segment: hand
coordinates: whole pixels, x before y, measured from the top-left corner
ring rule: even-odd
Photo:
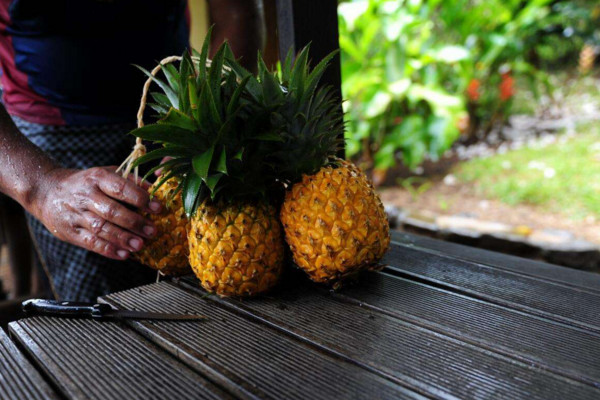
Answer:
[[[144,238],[150,238],[156,234],[156,228],[152,222],[126,206],[129,205],[148,213],[160,213],[161,203],[150,200],[148,192],[149,183],[144,182],[140,188],[132,179],[126,179],[115,173],[116,167],[98,167],[85,170],[76,170],[59,168],[52,170],[43,176],[43,181],[32,195],[30,212],[40,220],[59,239],[84,248],[109,258],[120,260],[128,259],[130,252],[140,251],[144,244]]]

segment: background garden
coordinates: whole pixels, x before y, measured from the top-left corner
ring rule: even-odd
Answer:
[[[425,222],[445,223],[451,215],[462,228],[508,230],[510,234],[528,236],[537,230],[550,241],[567,235],[600,245],[600,74],[594,65],[600,46],[600,5],[596,1],[508,0],[355,0],[339,2],[339,14],[344,104],[348,116],[347,153],[371,173],[388,207],[395,206]],[[504,228],[487,222],[504,223]]]

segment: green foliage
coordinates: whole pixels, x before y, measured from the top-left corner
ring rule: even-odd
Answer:
[[[131,134],[162,146],[136,160],[135,165],[151,162],[156,163],[147,176],[160,168],[164,171],[154,190],[171,178],[177,178],[186,213],[191,216],[200,204],[206,200],[218,201],[269,199],[271,194],[280,192],[284,184],[299,180],[304,173],[312,174],[324,165],[333,162],[333,158],[340,147],[344,128],[343,117],[338,99],[334,98],[331,88],[318,88],[319,81],[334,53],[330,54],[311,70],[309,66],[309,47],[304,48],[293,61],[291,52],[278,71],[268,71],[263,60],[259,56],[257,77],[239,65],[227,43],[223,44],[216,53],[209,67],[206,66],[210,33],[206,39],[201,53],[195,53],[193,58],[187,51],[181,58],[178,69],[171,64],[161,68],[164,78],[154,77],[146,70],[139,68],[156,83],[163,93],[151,93],[154,102],[148,105],[157,112],[157,122],[134,130]],[[168,162],[157,164],[163,157],[171,157]]]
[[[223,44],[213,58],[210,67],[206,67],[209,34],[202,52],[193,59],[188,52],[184,53],[177,69],[171,64],[161,69],[165,79],[153,77],[153,81],[162,89],[163,93],[151,93],[154,103],[149,105],[158,113],[158,122],[136,129],[130,133],[136,136],[163,146],[136,160],[135,165],[150,162],[156,163],[148,175],[160,168],[164,171],[154,190],[173,176],[181,182],[178,191],[182,192],[184,207],[188,215],[193,214],[200,203],[208,199],[214,200],[264,197],[278,186],[277,178],[262,161],[267,155],[272,138],[268,137],[269,128],[267,111],[256,106],[254,98],[259,97],[262,86],[255,80],[253,89],[247,86],[251,79],[234,58],[228,44]],[[173,159],[159,165],[158,161],[167,156]],[[277,87],[279,96],[283,96],[282,88]],[[146,75],[151,76],[149,72],[141,68]],[[244,77],[237,75],[242,70]]]
[[[512,112],[516,80],[527,83],[535,98],[543,92],[552,94],[552,87],[546,73],[537,67],[550,59],[548,53],[560,43],[566,47],[565,54],[577,53],[584,41],[592,43],[600,39],[598,28],[600,7],[589,0],[568,1],[542,0],[354,0],[341,3],[339,7],[342,57],[343,92],[346,99],[345,108],[348,114],[347,151],[350,156],[360,157],[368,166],[384,170],[393,166],[398,159],[412,168],[422,162],[426,155],[435,159],[457,139],[460,133],[473,137],[480,132],[486,134],[494,127],[504,123]]]
[[[469,112],[469,136],[481,131],[486,134],[497,124],[502,124],[511,113],[515,87],[515,77],[524,78],[535,95],[538,96],[539,83],[543,83],[546,92],[552,92],[546,73],[536,68],[530,61],[535,44],[539,41],[551,15],[550,0],[511,1],[499,0],[474,1],[470,0],[444,1],[437,14],[440,22],[437,33],[454,42],[465,44],[471,56],[471,62],[462,64],[457,89],[465,93]]]
[[[435,158],[449,147],[459,135],[458,122],[465,114],[465,106],[462,96],[456,94],[454,85],[447,85],[445,78],[448,71],[455,71],[470,55],[463,46],[441,43],[433,39],[435,25],[430,19],[434,8],[417,0],[411,2],[372,0],[340,4],[340,45],[342,52],[343,93],[346,99],[344,106],[348,115],[347,154],[352,157],[362,151],[363,159],[379,169],[386,169],[395,165],[397,153],[401,153],[402,161],[412,167],[417,166],[427,154]]]
[[[541,30],[536,38],[531,61],[547,68],[555,68],[557,64],[563,65],[565,64],[576,65],[579,53],[584,45],[600,46],[600,4],[595,0],[563,0],[553,2],[550,15],[542,21]]]

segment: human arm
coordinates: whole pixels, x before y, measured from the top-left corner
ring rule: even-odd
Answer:
[[[42,151],[21,134],[4,108],[0,106],[0,191],[15,199],[29,212],[38,219],[58,238],[110,258],[122,260],[127,258],[131,251],[138,251],[143,245],[143,240],[155,234],[156,229],[151,222],[126,206],[127,205],[152,213],[160,211],[160,204],[150,200],[147,191],[130,180],[122,178],[110,167],[102,167],[80,170],[62,168]]]

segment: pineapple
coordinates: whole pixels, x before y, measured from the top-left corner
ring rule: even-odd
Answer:
[[[179,71],[172,65],[163,66],[166,81],[153,77],[148,71],[142,70],[159,84],[164,93],[151,93],[154,103],[149,105],[159,114],[157,123],[138,128],[131,134],[163,146],[137,159],[135,165],[170,157],[169,161],[150,169],[149,174],[161,167],[164,171],[154,189],[156,193],[177,178],[178,184],[168,197],[174,202],[170,219],[184,220],[176,197],[181,196],[184,212],[191,221],[188,232],[189,261],[203,288],[222,296],[251,296],[267,291],[277,283],[283,267],[284,242],[276,206],[280,202],[274,194],[281,192],[281,184],[264,161],[268,156],[274,138],[269,129],[268,113],[257,106],[257,99],[263,99],[263,87],[250,80],[250,74],[238,64],[226,42],[221,46],[211,63],[207,66],[209,34],[205,40],[201,53],[192,57],[186,53],[181,58]]]
[[[190,234],[190,246],[199,250],[190,254],[190,260],[196,274],[206,289],[227,296],[244,296],[264,292],[276,283],[281,272],[284,252],[281,229],[277,216],[277,211],[273,206],[263,203],[245,203],[213,204],[209,203],[201,206],[192,222],[192,228]]]
[[[337,159],[343,136],[344,128],[342,111],[330,88],[317,89],[317,84],[333,54],[325,58],[310,72],[308,65],[308,48],[304,48],[293,64],[289,54],[286,59],[279,75],[273,74],[273,78],[279,86],[287,87],[282,96],[274,96],[262,101],[263,107],[270,110],[273,129],[281,140],[275,142],[267,160],[276,170],[279,178],[288,188],[280,214],[285,233],[285,238],[291,249],[295,263],[306,272],[313,281],[339,285],[342,278],[364,269],[375,266],[385,253],[390,243],[389,227],[383,206],[371,183],[363,173],[351,163]],[[266,86],[270,80],[264,67],[260,70],[262,86]],[[272,97],[278,100],[269,102]]]
[[[390,242],[389,227],[382,203],[365,174],[350,162],[342,161],[338,165],[326,166],[314,175],[306,175],[287,192],[281,212],[281,220],[284,227],[286,239],[291,248],[296,264],[304,270],[313,281],[324,283],[335,282],[362,269],[376,265],[386,252]]]
[[[189,223],[184,212],[181,195],[173,196],[178,186],[178,182],[173,178],[166,182],[154,192],[153,197],[163,203],[163,210],[159,215],[153,214],[144,215],[154,222],[158,230],[157,235],[146,243],[145,247],[133,256],[143,264],[157,270],[164,275],[180,276],[191,272],[188,257],[189,250],[187,236]]]

